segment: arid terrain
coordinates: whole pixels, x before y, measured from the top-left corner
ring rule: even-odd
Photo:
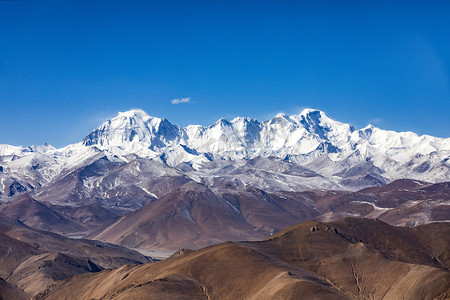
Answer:
[[[265,240],[257,242],[228,242],[198,250],[181,250],[164,261],[138,266],[126,266],[93,274],[78,275],[69,279],[57,282],[33,298],[36,299],[406,299],[447,299],[450,295],[450,243],[449,239],[450,227],[448,223],[438,223],[410,228],[394,227],[377,220],[347,218],[339,221],[327,223],[308,221],[286,229]]]
[[[187,182],[161,198],[151,201],[142,208],[121,216],[109,211],[96,219],[97,229],[67,215],[67,209],[38,202],[25,192],[0,205],[0,263],[0,295],[5,299],[128,299],[270,299],[396,299],[445,299],[449,297],[450,281],[450,225],[449,221],[450,183],[433,184],[414,180],[398,180],[383,186],[367,188],[355,192],[349,191],[315,189],[301,192],[285,191],[267,192],[257,189],[210,188],[195,182]],[[123,247],[136,248],[147,255],[176,253],[169,258],[156,263],[150,258]],[[71,239],[62,235],[82,237],[86,235],[89,239]]]
[[[2,284],[1,293],[13,293],[12,286],[22,290],[21,294],[25,292],[31,295],[43,289],[49,284],[55,281],[71,277],[75,275],[90,272],[98,272],[104,269],[115,268],[128,264],[142,264],[152,261],[134,251],[114,245],[95,241],[70,239],[53,233],[33,229],[20,223],[12,223],[6,220],[0,214],[0,276]],[[15,299],[8,297],[4,296],[8,299]]]

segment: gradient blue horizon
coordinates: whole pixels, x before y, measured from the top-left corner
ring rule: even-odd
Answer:
[[[370,123],[383,129],[449,137],[450,121],[450,1],[437,1],[427,4],[423,1],[376,1],[281,1],[176,1],[36,1],[0,1],[0,144],[27,145],[48,143],[58,147],[77,142],[105,120],[123,111],[138,107],[153,116],[163,117],[180,126],[191,124],[209,125],[222,117],[229,119],[240,116],[266,120],[281,112],[291,115],[300,113],[303,108],[316,108],[324,111],[332,118],[361,128]],[[172,104],[171,99],[188,98],[190,102]]]

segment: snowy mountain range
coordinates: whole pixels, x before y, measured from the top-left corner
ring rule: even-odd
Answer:
[[[314,188],[343,189],[357,189],[362,187],[380,185],[402,178],[416,179],[431,182],[450,181],[450,138],[439,138],[426,135],[420,136],[411,132],[398,132],[382,130],[371,125],[358,130],[347,124],[335,121],[319,110],[305,109],[301,114],[290,116],[280,114],[269,120],[263,122],[249,118],[221,119],[210,126],[190,125],[183,128],[174,124],[163,118],[152,117],[142,110],[132,110],[120,113],[87,135],[81,142],[58,149],[48,145],[26,147],[20,146],[0,145],[0,198],[8,198],[22,192],[33,190],[38,193],[55,182],[81,168],[88,166],[102,159],[108,162],[102,171],[77,179],[82,181],[83,188],[92,192],[95,188],[111,189],[127,183],[125,179],[102,187],[102,179],[109,169],[121,167],[134,174],[132,184],[147,190],[147,195],[158,197],[148,188],[139,185],[140,166],[145,165],[154,178],[172,177],[185,178],[213,187],[218,185],[239,186],[249,186],[274,190],[302,190]],[[129,171],[131,163],[135,171]]]

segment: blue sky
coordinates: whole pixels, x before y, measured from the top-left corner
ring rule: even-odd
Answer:
[[[26,1],[0,1],[0,143],[25,145],[49,143],[58,147],[81,140],[84,136],[106,119],[131,108],[142,108],[153,116],[164,117],[179,125],[197,124],[208,125],[222,117],[246,116],[266,120],[281,112],[297,115],[304,107],[323,109],[332,118],[361,128],[371,123],[384,129],[450,137],[450,1],[356,1],[78,1]],[[171,100],[189,98],[190,102],[172,104]]]

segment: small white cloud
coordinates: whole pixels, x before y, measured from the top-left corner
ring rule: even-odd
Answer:
[[[371,124],[383,124],[384,122],[385,121],[381,118],[377,117],[377,118],[370,119],[369,122]]]
[[[190,97],[186,97],[184,98],[180,98],[172,99],[171,102],[173,104],[185,103],[189,103],[191,99]]]

